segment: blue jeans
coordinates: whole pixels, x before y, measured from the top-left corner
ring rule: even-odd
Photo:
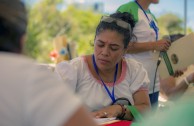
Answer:
[[[151,106],[157,106],[158,105],[159,91],[151,94],[149,94],[149,95]]]

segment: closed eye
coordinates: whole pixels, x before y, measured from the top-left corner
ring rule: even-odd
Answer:
[[[113,48],[111,47],[112,52],[113,51],[117,51],[119,49],[117,48]]]
[[[120,49],[120,46],[116,44],[110,44],[109,47],[112,51],[116,51]],[[104,42],[100,40],[98,40],[97,43],[96,43],[98,47],[104,47],[105,46],[105,42]]]
[[[102,43],[98,43],[97,46],[102,47],[105,45]]]
[[[119,50],[119,46],[117,45],[112,45],[110,46],[111,50],[115,51]]]
[[[104,42],[100,40],[97,41],[97,46],[102,47],[104,46]]]

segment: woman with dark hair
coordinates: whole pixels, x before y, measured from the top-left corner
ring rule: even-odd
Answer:
[[[72,81],[76,82],[76,85],[69,83],[75,92],[81,97],[84,102],[93,113],[94,116],[98,118],[107,117],[116,117],[123,118],[131,120],[133,118],[130,111],[128,109],[125,111],[125,106],[130,104],[140,111],[141,113],[150,107],[147,84],[150,83],[146,71],[141,64],[133,60],[123,57],[127,50],[128,45],[132,37],[133,37],[132,32],[134,26],[134,22],[133,18],[130,14],[126,13],[115,13],[108,16],[102,16],[102,17],[97,27],[94,42],[94,53],[90,55],[79,57],[68,62],[74,67],[75,73],[74,73],[66,67],[66,62],[59,63],[56,67],[56,71],[61,77],[65,81],[69,80],[67,73],[64,71],[68,71],[75,75],[70,77]]]

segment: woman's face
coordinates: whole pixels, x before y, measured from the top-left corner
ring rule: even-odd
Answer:
[[[123,55],[125,54],[126,50],[127,49],[124,49],[123,39],[124,39],[123,35],[115,31],[109,30],[105,30],[96,36],[94,44],[94,52],[96,63],[98,67],[98,68],[102,70],[115,68],[116,64],[121,60]]]

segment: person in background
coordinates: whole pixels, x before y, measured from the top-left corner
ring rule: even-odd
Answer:
[[[134,0],[136,1],[129,2],[122,5],[117,9],[117,12],[126,12],[132,14],[135,20],[135,26],[133,30],[133,34],[138,38],[130,41],[134,41],[134,43],[129,43],[127,52],[126,57],[132,58],[143,64],[144,68],[147,70],[149,79],[150,79],[149,91],[149,95],[150,99],[152,105],[156,104],[157,106],[158,102],[159,92],[160,88],[159,77],[157,70],[159,63],[158,58],[159,60],[159,55],[161,51],[167,51],[171,45],[169,41],[170,40],[162,39],[159,40],[159,30],[157,26],[157,22],[156,19],[149,9],[150,4],[156,4],[160,1],[158,0]]]
[[[171,76],[162,80],[161,81],[161,94],[166,98],[170,100],[175,100],[173,99],[179,98],[183,95],[191,84],[194,83],[194,64],[193,64],[189,66],[188,66],[186,70],[183,71],[181,70],[176,71],[174,76],[175,77]]]
[[[148,94],[148,88],[147,88],[149,81],[146,70],[143,68],[142,64],[134,60],[127,58],[123,57],[127,50],[128,44],[133,36],[132,32],[134,25],[134,21],[132,16],[128,13],[115,13],[108,16],[102,16],[102,17],[97,27],[94,42],[94,53],[90,55],[87,55],[75,58],[67,63],[71,64],[74,68],[76,72],[70,71],[66,65],[67,61],[62,62],[57,65],[55,71],[63,79],[65,83],[68,79],[64,71],[69,71],[74,76],[70,75],[68,82],[71,80],[77,82],[77,84],[73,83],[68,83],[71,88],[80,96],[90,111],[92,111],[93,116],[97,118],[112,117],[117,117],[121,119],[125,119],[132,120],[133,118],[130,111],[124,107],[130,104],[142,113],[149,109],[150,105]],[[75,74],[78,77],[74,77]]]
[[[0,76],[0,126],[66,126],[97,126],[93,121],[83,106],[80,100],[60,81],[49,71],[44,71],[35,66],[35,62],[21,54],[22,52],[23,45],[25,41],[25,36],[27,24],[27,13],[25,9],[24,4],[19,0],[0,0],[0,71],[1,69]]]

